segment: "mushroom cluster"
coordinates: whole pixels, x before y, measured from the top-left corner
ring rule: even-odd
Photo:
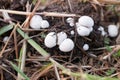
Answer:
[[[31,18],[30,23],[30,27],[33,29],[39,29],[43,28],[44,29],[49,27],[50,26],[48,21],[47,20],[43,20],[41,16],[37,15],[35,15]]]
[[[60,51],[64,52],[68,52],[72,50],[73,50],[74,46],[74,42],[71,40],[73,39],[67,38],[67,34],[64,32],[54,33],[56,32],[50,32],[50,34],[49,32],[45,38],[44,43],[46,47],[51,48],[55,47],[57,44],[59,47]]]
[[[89,36],[89,34],[93,31],[94,21],[91,17],[87,16],[81,16],[78,20],[78,22],[76,24],[77,29],[77,33],[81,36]]]
[[[68,52],[72,50],[73,50],[74,46],[74,41],[73,43],[72,39],[68,38],[66,33],[62,31],[63,32],[55,33],[57,32],[52,32],[48,33],[44,40],[44,43],[46,47],[51,48],[55,47],[57,45],[59,46],[59,50],[61,50],[63,52]],[[89,16],[83,15],[85,16],[81,16],[78,20],[79,21],[75,23],[74,20],[75,19],[70,17],[66,19],[66,21],[71,27],[76,26],[76,30],[79,36],[89,36],[92,31],[93,31],[94,21],[90,16]],[[43,20],[41,16],[38,15],[34,15],[31,19],[30,23],[30,27],[34,29],[39,29],[43,28],[41,29],[48,28],[50,26],[48,21],[47,20]],[[109,25],[108,28],[108,35],[111,37],[116,37],[118,34],[118,27],[115,25]],[[107,32],[105,32],[104,27],[100,26],[98,29],[100,32],[101,30],[101,35],[103,36],[107,35]],[[83,50],[87,51],[89,49],[89,45],[88,44],[84,44],[83,46]],[[70,34],[73,36],[75,33],[73,29],[72,31],[71,29]],[[6,41],[6,40],[7,39],[3,40]]]

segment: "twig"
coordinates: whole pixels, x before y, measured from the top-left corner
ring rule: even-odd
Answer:
[[[33,74],[31,77],[31,80],[38,80],[38,78],[47,73],[48,71],[49,73],[49,68],[50,70],[53,66],[53,64],[48,65],[44,70],[38,69],[40,70],[38,70],[34,73]]]
[[[102,47],[93,49],[91,50],[103,50],[108,48],[106,47]],[[114,45],[113,46],[109,46],[110,48],[114,48],[119,45]]]
[[[26,56],[26,49],[27,45],[25,40],[23,43],[22,49],[23,49],[22,54],[21,58],[22,57],[20,61],[21,65],[20,63],[20,70],[23,71],[24,71],[25,62]],[[22,80],[22,76],[18,73],[18,75],[17,80]]]
[[[43,12],[39,13],[35,12],[37,13],[33,13],[39,15],[47,16],[60,17],[80,17],[80,15],[74,14],[61,13],[55,12]],[[31,15],[32,12],[25,12],[21,11],[9,10],[0,9],[0,13],[1,12],[5,11],[12,14],[23,15]]]
[[[1,73],[0,77],[1,76],[0,80],[4,80],[3,75],[3,71],[4,70],[0,69],[0,75]]]
[[[18,59],[18,53],[17,40],[16,31],[14,31],[14,43],[16,56],[16,59]]]
[[[67,0],[70,8],[70,11],[73,12],[73,11],[70,0]]]
[[[119,74],[120,74],[120,72],[116,72],[118,73],[113,74],[110,76],[111,78]]]
[[[120,1],[118,0],[99,0],[97,1],[101,3],[112,4],[120,4]]]
[[[13,79],[17,79],[17,77],[12,73],[3,67],[1,65],[0,68],[7,72],[15,78]]]
[[[6,48],[9,41],[15,31],[16,31],[17,25],[15,25],[15,26],[8,39],[6,42],[6,43],[3,48],[1,52],[0,51],[0,56],[1,58],[3,54],[5,49]]]
[[[54,64],[55,73],[57,78],[57,80],[61,80],[58,72],[57,66]]]
[[[112,51],[113,52],[111,52],[107,55],[103,57],[103,61],[104,60],[108,58],[113,54],[117,52],[119,49],[120,51],[120,45],[116,46]]]

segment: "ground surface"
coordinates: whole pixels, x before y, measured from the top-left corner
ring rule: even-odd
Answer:
[[[107,26],[110,24],[114,24],[118,25],[119,21],[119,7],[120,6],[107,3],[103,4],[104,3],[98,3],[91,1],[83,2],[79,0],[46,0],[48,1],[42,3],[36,11],[37,12],[42,12],[44,11],[49,12],[70,13],[68,14],[86,15],[90,16],[94,19],[95,23],[93,32],[87,37],[80,37],[76,32],[75,35],[70,35],[70,31],[72,30],[76,31],[75,27],[70,27],[66,22],[66,17],[62,17],[42,16],[43,18],[48,20],[50,23],[50,28],[48,29],[37,31],[32,30],[28,32],[32,39],[36,41],[40,46],[48,52],[53,59],[57,61],[61,64],[70,69],[74,72],[79,71],[81,71],[85,73],[102,76],[112,76],[119,77],[120,67],[120,58],[119,51],[118,53],[119,48],[111,48],[111,46],[119,45],[116,42],[116,38],[119,41],[118,37],[112,38],[108,36],[101,36],[101,32],[97,30],[99,26],[103,26],[104,27],[106,32],[107,32]],[[47,70],[47,71],[40,74],[41,73],[36,71],[38,71],[46,65],[48,65],[50,62],[45,59],[32,47],[28,44],[26,50],[27,50],[26,57],[26,61],[24,70],[25,74],[33,80],[57,80],[57,78],[53,67]],[[0,59],[0,72],[1,80],[16,80],[13,76],[17,77],[17,73],[8,62],[8,61],[12,61],[13,63],[17,65],[18,64],[18,60],[16,56],[16,49],[14,45],[15,44],[14,39],[14,37],[12,37],[7,45],[7,46],[3,55]],[[75,49],[68,53],[64,53],[59,50],[57,46],[51,49],[45,47],[44,44],[44,35],[51,31],[60,32],[60,31],[64,31],[69,35],[68,37],[72,39],[75,43]],[[25,1],[21,0],[13,0],[13,3],[9,0],[0,0],[0,5],[1,9],[5,9],[21,11],[26,11],[26,0]],[[13,22],[22,24],[26,18],[26,16],[20,15],[10,14],[11,19],[12,18]],[[17,43],[17,47],[18,55],[19,55],[21,47],[22,47],[23,40],[21,36],[17,33],[16,32]],[[0,37],[0,50],[2,51],[3,48],[5,44],[2,41],[5,35],[6,36],[10,36],[10,35],[12,31],[8,31]],[[60,74],[60,70],[59,69],[59,73],[62,80],[72,80],[72,78],[66,75]],[[87,43],[90,45],[90,49],[88,51],[84,51],[81,47],[85,44],[83,43]],[[3,27],[3,26],[8,25],[7,21],[0,20],[0,26]],[[106,60],[102,59],[107,55],[111,53],[111,52],[115,54],[114,55],[110,55]],[[78,18],[79,17],[74,17],[74,18],[77,23]],[[35,5],[33,5],[31,9],[33,9]],[[105,49],[101,49],[99,48],[104,48],[102,47],[106,47]],[[0,16],[2,20],[2,13]],[[32,5],[32,0],[31,2],[30,2]]]

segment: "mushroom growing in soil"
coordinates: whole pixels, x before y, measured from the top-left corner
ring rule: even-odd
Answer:
[[[57,44],[59,45],[67,38],[67,34],[64,32],[59,32],[57,35]]]
[[[43,20],[39,23],[41,23],[40,27],[41,25],[41,28],[45,29],[43,28],[48,28],[50,26],[48,21],[47,20]]]
[[[9,38],[10,37],[6,36],[3,38],[3,42],[6,43]]]
[[[87,16],[82,16],[78,19],[78,23],[82,26],[87,27],[89,28],[94,26],[94,21],[91,17]]]
[[[87,16],[81,16],[78,20],[77,24],[76,22],[77,31],[80,36],[89,36],[90,32],[92,32],[93,31],[94,21],[91,17]]]
[[[68,52],[72,50],[73,50],[74,46],[74,42],[69,38],[68,38],[64,40],[59,46],[60,51],[64,52]]]
[[[30,27],[34,29],[40,29],[41,27],[41,23],[40,22],[42,21],[42,17],[38,15],[35,15],[31,18],[30,23]]]
[[[89,45],[88,44],[84,44],[83,46],[83,50],[87,51],[89,49]]]
[[[89,36],[90,32],[90,30],[88,28],[81,26],[77,28],[77,33],[81,36]]]
[[[101,26],[97,29],[100,31],[101,31],[101,35],[104,36],[107,34],[104,29],[105,28]]]
[[[47,28],[50,26],[48,21],[47,20],[43,20],[41,16],[37,15],[34,15],[31,19],[30,23],[30,27],[34,29],[37,29],[44,28],[42,29]]]
[[[114,25],[109,25],[108,28],[108,33],[110,37],[116,37],[118,34],[118,26]]]
[[[74,18],[68,17],[66,20],[67,24],[68,22],[70,26],[73,27],[74,25]]]
[[[71,35],[74,35],[75,33],[74,29],[73,31],[72,29],[70,32]]]
[[[44,42],[45,46],[49,48],[54,48],[52,47],[56,46],[56,39],[57,41],[56,33],[54,32],[50,32],[45,38]]]

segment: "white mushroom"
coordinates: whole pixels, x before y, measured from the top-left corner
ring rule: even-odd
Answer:
[[[50,32],[45,38],[44,43],[46,47],[51,48],[55,46],[56,46],[56,42],[57,38],[56,37],[56,33],[54,32]]]
[[[101,25],[98,29],[100,32],[101,30],[101,35],[104,36],[107,34],[102,26]]]
[[[108,33],[110,37],[116,37],[118,34],[118,27],[115,25],[109,25],[108,28]]]
[[[9,38],[10,37],[6,36],[3,38],[3,42],[6,43]]]
[[[69,23],[70,26],[73,27],[74,26],[74,22]]]
[[[71,36],[72,35],[76,34],[75,33],[74,30],[70,31]]]
[[[59,32],[57,35],[57,44],[59,45],[67,38],[67,34],[64,32]]]
[[[81,16],[78,20],[78,21],[81,26],[87,27],[90,28],[88,27],[93,27],[94,25],[94,21],[91,17],[87,16]]]
[[[41,28],[44,28],[42,29],[47,28],[50,26],[48,21],[47,20],[43,20],[39,23],[42,23],[40,24]]]
[[[86,52],[89,48],[89,45],[88,44],[84,44],[83,47],[83,48]]]
[[[98,29],[100,31],[104,31],[104,29],[101,25]]]
[[[90,31],[91,33],[93,31],[93,27],[88,28]]]
[[[78,22],[74,23],[76,24],[76,28],[81,27],[81,26],[84,27],[88,28],[90,31],[91,33],[93,31],[93,27],[91,26],[92,27],[83,26]]]
[[[102,31],[101,35],[104,36],[108,33],[104,32],[106,31]]]
[[[66,39],[61,43],[59,47],[60,51],[64,52],[68,52],[72,50],[73,50],[74,46],[74,42],[70,39],[68,38]]]
[[[74,23],[74,19],[70,17],[66,19],[66,22],[69,23]]]
[[[81,36],[89,36],[90,32],[91,32],[88,28],[81,26],[77,28],[77,33]]]
[[[40,22],[42,21],[42,17],[38,15],[35,15],[31,18],[30,23],[30,27],[34,29],[40,29],[41,27],[41,23]]]

